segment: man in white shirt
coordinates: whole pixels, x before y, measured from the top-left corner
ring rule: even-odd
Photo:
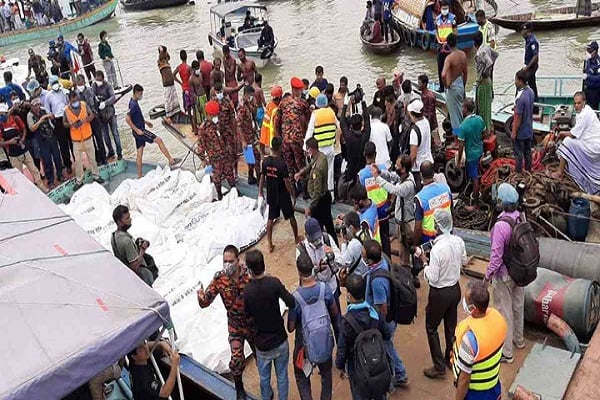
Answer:
[[[359,215],[355,211],[350,211],[343,216],[343,222],[341,238],[341,255],[334,260],[338,265],[341,272],[342,270],[344,275],[350,273],[356,273],[364,277],[367,272],[367,267],[361,259],[362,251],[362,243],[359,238],[361,231],[361,223]],[[340,271],[340,280],[342,275]]]
[[[410,102],[407,107],[407,111],[412,123],[409,140],[410,156],[412,163],[412,173],[417,184],[417,190],[420,190],[421,186],[420,166],[425,161],[434,162],[431,150],[431,132],[429,122],[424,116],[423,111],[423,102],[417,99]]]
[[[381,116],[383,112],[381,108],[375,106],[370,110],[371,120],[371,128],[370,141],[374,143],[376,147],[376,164],[385,164],[389,169],[391,165],[390,152],[390,148],[392,144],[392,138],[389,126],[381,121]]]
[[[432,379],[442,377],[446,374],[446,367],[449,363],[457,321],[457,307],[461,298],[461,291],[459,283],[461,266],[466,260],[466,253],[464,241],[459,237],[452,234],[452,215],[445,209],[436,209],[433,216],[438,233],[431,251],[429,264],[424,251],[419,248],[417,252],[424,265],[424,275],[429,284],[430,288],[426,310],[426,329],[431,356],[434,366],[423,370],[424,375]],[[438,330],[438,326],[444,319],[444,329],[446,348],[445,354],[442,353]]]

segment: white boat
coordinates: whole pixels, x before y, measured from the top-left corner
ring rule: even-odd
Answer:
[[[221,3],[210,8],[210,29],[208,37],[209,44],[221,51],[224,45],[229,45],[233,57],[238,59],[238,49],[245,49],[247,58],[255,62],[257,68],[261,68],[265,66],[273,56],[278,43],[275,35],[273,46],[259,46],[258,43],[266,18],[267,6],[251,1],[237,1]],[[252,28],[247,29],[243,29],[244,21],[248,10],[254,19],[254,24]]]

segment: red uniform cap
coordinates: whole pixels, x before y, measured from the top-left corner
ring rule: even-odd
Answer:
[[[282,97],[283,93],[283,90],[281,86],[277,85],[276,85],[272,87],[271,91],[271,95],[273,98],[277,98]]]
[[[219,103],[218,102],[213,100],[206,103],[205,108],[206,113],[210,115],[216,115],[219,113],[220,109]]]
[[[304,87],[304,85],[301,79],[296,77],[292,77],[294,78],[291,78],[290,84],[293,90],[294,89],[303,89]]]

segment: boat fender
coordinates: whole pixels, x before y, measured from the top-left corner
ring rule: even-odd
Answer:
[[[267,46],[262,52],[260,56],[261,59],[269,59],[273,54],[273,49],[271,46]]]
[[[414,30],[410,30],[409,33],[410,39],[410,43],[411,47],[416,47],[417,45],[417,32]]]
[[[430,33],[427,31],[423,31],[423,33],[421,36],[420,45],[421,49],[425,51],[429,50],[430,44]]]
[[[152,108],[149,112],[149,115],[150,119],[156,119],[165,115],[167,114],[163,105],[159,105],[161,106],[156,106]]]
[[[213,44],[213,40],[211,36],[209,34],[208,36],[208,41],[210,46],[214,45]]]

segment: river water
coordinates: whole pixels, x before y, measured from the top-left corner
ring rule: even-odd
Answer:
[[[351,89],[361,82],[369,100],[375,89],[375,79],[381,75],[390,78],[394,70],[404,71],[405,78],[414,79],[421,73],[427,73],[431,80],[437,80],[435,53],[425,53],[416,49],[404,48],[391,56],[375,56],[362,49],[358,30],[365,12],[363,0],[278,0],[267,2],[270,22],[279,40],[275,61],[262,70],[265,93],[275,82],[288,88],[291,75],[313,80],[315,65],[324,65],[325,77],[337,87],[340,76],[347,75]],[[142,109],[147,113],[153,106],[162,102],[161,80],[156,65],[158,45],[166,45],[170,52],[173,69],[179,61],[179,49],[188,50],[190,63],[197,49],[203,49],[208,59],[212,60],[213,51],[206,40],[209,29],[209,8],[217,2],[199,0],[195,6],[188,5],[165,9],[140,12],[128,12],[118,9],[116,17],[83,30],[96,52],[100,30],[106,30],[115,56],[118,60],[125,83],[140,83],[145,89]],[[539,75],[580,74],[585,54],[585,45],[592,40],[600,40],[600,27],[537,33],[541,46]],[[496,92],[512,84],[515,71],[522,66],[524,41],[519,33],[500,29],[497,38],[500,56],[494,72]],[[513,14],[576,2],[535,0],[523,1],[498,0],[499,14]],[[135,148],[131,134],[124,121],[127,105],[127,96],[116,105],[125,158],[135,158]],[[25,63],[29,46],[45,56],[48,42],[19,44],[3,49],[5,57],[18,57]],[[182,158],[188,151],[161,126],[155,126],[154,131],[164,138],[172,153]],[[147,146],[145,158],[150,161],[164,161],[156,146]],[[471,70],[468,87],[472,85],[475,73]],[[74,43],[76,34],[65,37]]]

